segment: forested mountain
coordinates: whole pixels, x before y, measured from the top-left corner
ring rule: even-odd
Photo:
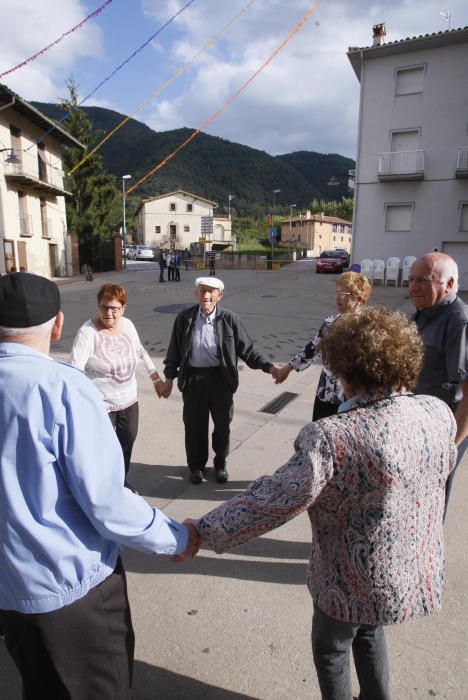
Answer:
[[[181,188],[219,202],[219,213],[227,210],[228,193],[234,195],[231,208],[239,215],[263,215],[272,208],[272,190],[282,190],[276,197],[276,211],[288,212],[288,204],[296,203],[298,210],[307,208],[312,199],[338,199],[347,194],[347,170],[354,167],[354,161],[335,154],[327,155],[304,151],[278,156],[271,156],[265,152],[202,133],[134,192],[139,197],[155,195]],[[162,132],[156,132],[137,120],[131,118],[119,131],[108,140],[98,152],[103,158],[104,168],[119,179],[124,174],[132,173],[132,183],[136,181],[176,148],[192,133],[192,129],[185,128]],[[125,116],[114,111],[98,107],[81,107],[101,137],[121,122]],[[31,103],[54,121],[61,119],[64,113],[58,105],[36,102]],[[67,120],[61,126],[66,129]],[[328,184],[337,181],[338,185]]]

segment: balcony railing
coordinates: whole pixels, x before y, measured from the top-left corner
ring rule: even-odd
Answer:
[[[62,195],[69,193],[65,176],[60,168],[54,165],[47,159],[47,155],[43,158],[37,155],[37,152],[29,152],[26,150],[16,150],[15,148],[14,153],[20,162],[8,162],[8,158],[5,154],[3,158],[4,175],[7,180],[32,187],[51,194]],[[39,166],[39,158],[41,158],[41,162]],[[61,161],[57,161],[58,166]]]
[[[33,236],[32,221],[32,215],[24,215],[20,214],[19,218],[20,222],[20,236],[29,237]]]
[[[424,162],[425,150],[413,150],[411,151],[401,151],[381,153],[379,156],[378,171],[378,176],[381,181],[390,180],[404,180],[423,179],[424,175]]]
[[[42,238],[47,239],[51,239],[52,237],[52,220],[50,219],[42,219],[41,223],[42,233]]]
[[[458,148],[456,171],[456,177],[468,177],[468,147]]]

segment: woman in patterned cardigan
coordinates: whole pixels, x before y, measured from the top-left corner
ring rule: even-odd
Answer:
[[[352,647],[362,700],[389,700],[389,675],[383,626],[439,612],[444,581],[444,566],[442,526],[445,480],[456,459],[454,415],[438,398],[408,393],[417,380],[421,364],[422,346],[415,326],[400,314],[376,307],[341,316],[330,326],[320,345],[325,360],[332,372],[341,379],[347,398],[336,415],[306,425],[295,439],[295,455],[273,475],[258,478],[248,489],[201,518],[197,525],[203,540],[219,554],[273,529],[307,509],[312,527],[312,548],[307,581],[313,600],[312,649],[322,695],[327,700],[351,700],[349,652]]]
[[[368,280],[364,275],[354,272],[341,273],[336,282],[336,305],[337,313],[326,317],[318,330],[309,342],[285,365],[276,371],[276,383],[279,384],[286,380],[294,368],[298,373],[308,368],[312,363],[321,359],[321,354],[319,350],[320,341],[325,331],[330,324],[343,313],[351,313],[359,310],[369,299],[371,292],[371,286]],[[336,414],[339,406],[344,399],[343,388],[339,379],[331,372],[329,368],[325,365],[321,373],[314,403],[312,421]]]

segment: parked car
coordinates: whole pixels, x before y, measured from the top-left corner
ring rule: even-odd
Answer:
[[[322,252],[316,262],[316,273],[327,272],[333,272],[342,273],[345,263],[341,254],[341,253],[335,250],[327,250]]]
[[[130,259],[133,252],[136,248],[136,245],[126,245],[125,248],[125,257],[128,259]]]
[[[133,251],[132,249],[129,259],[138,260],[154,260],[154,253],[153,249],[149,246],[145,245],[139,245],[135,246]]]
[[[334,251],[340,254],[344,262],[344,267],[348,267],[350,263],[350,256],[347,250],[345,249],[339,248],[335,248]]]

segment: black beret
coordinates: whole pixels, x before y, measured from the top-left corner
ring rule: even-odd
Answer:
[[[59,290],[56,284],[47,278],[31,273],[18,272],[0,276],[0,326],[12,328],[25,328],[40,325],[55,317],[60,309],[60,297]]]

